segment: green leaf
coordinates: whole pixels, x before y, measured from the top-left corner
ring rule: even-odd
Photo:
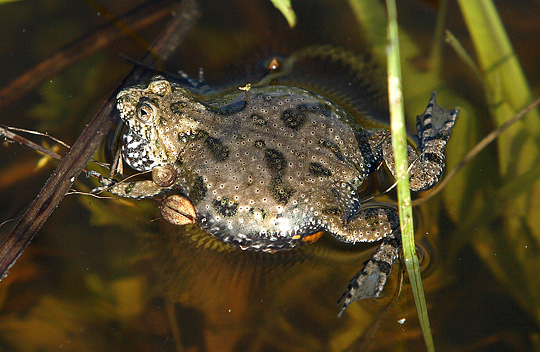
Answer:
[[[281,12],[286,19],[288,23],[291,28],[295,26],[296,24],[296,15],[293,9],[292,8],[290,0],[271,0],[271,1],[276,8]]]
[[[540,248],[540,229],[537,225],[540,214],[540,209],[537,205],[540,194],[539,174],[537,165],[540,158],[540,116],[537,110],[533,110],[519,123],[513,126],[498,137],[498,163],[504,186],[492,195],[489,201],[492,211],[487,215],[488,219],[477,219],[486,223],[485,227],[502,224],[502,230],[494,234],[484,230],[485,235],[479,238],[475,238],[473,243],[476,250],[497,277],[506,287],[510,287],[517,300],[540,321],[540,309],[538,305],[540,282],[536,273],[540,258],[532,248]],[[474,45],[480,69],[484,77],[486,98],[493,119],[496,125],[501,126],[532,101],[532,94],[523,71],[495,6],[491,0],[459,0],[458,2]],[[479,226],[472,216],[467,222]]]

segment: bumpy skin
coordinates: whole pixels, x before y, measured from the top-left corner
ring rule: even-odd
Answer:
[[[292,248],[309,241],[314,233],[325,230],[341,241],[350,243],[382,241],[374,256],[351,282],[343,297],[343,310],[354,300],[379,295],[398,256],[401,243],[397,213],[391,207],[361,208],[357,188],[385,161],[390,170],[394,172],[390,133],[383,129],[366,130],[355,126],[348,115],[338,106],[318,95],[299,88],[280,86],[254,87],[245,91],[239,90],[213,100],[196,95],[157,76],[146,86],[137,86],[122,91],[118,96],[118,110],[127,127],[123,142],[123,159],[136,170],[147,171],[159,166],[172,165],[177,171],[177,179],[171,186],[161,187],[149,181],[115,185],[110,192],[124,197],[149,198],[167,192],[179,193],[190,200],[196,212],[196,222],[207,232],[234,246],[249,250],[272,251]],[[419,153],[410,146],[409,153],[411,189],[415,191],[429,189],[438,181],[444,167],[444,149],[457,115],[457,110],[449,111],[436,106],[434,94],[425,113],[418,117]]]

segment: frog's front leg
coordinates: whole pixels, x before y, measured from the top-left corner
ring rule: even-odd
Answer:
[[[410,146],[408,148],[408,155],[410,183],[410,189],[414,191],[422,191],[432,188],[439,180],[445,165],[445,158],[444,151],[451,134],[451,130],[455,123],[459,110],[447,110],[437,105],[435,91],[428,104],[425,112],[417,117],[418,147],[418,152]],[[372,149],[377,151],[373,154],[380,155],[378,151],[382,152],[382,157],[391,172],[395,177],[394,155],[389,131],[376,130],[372,132],[366,132],[370,134],[367,138]]]
[[[145,180],[129,182],[118,182],[108,179],[101,179],[102,187],[95,189],[98,191],[106,190],[110,193],[119,197],[137,199],[147,199],[156,197],[165,193],[176,187],[175,182],[177,177],[176,170],[172,165],[163,165],[161,166],[157,166],[152,169],[152,180]]]
[[[137,199],[137,200],[153,198],[160,195],[166,191],[164,189],[156,185],[153,181],[149,180],[140,180],[142,181],[124,182],[112,182],[106,185],[105,189],[110,193],[119,197],[126,198]]]
[[[346,220],[335,216],[327,218],[328,223],[327,228],[335,237],[344,242],[370,242],[377,241],[382,239],[381,243],[374,254],[361,271],[351,280],[347,289],[340,300],[343,304],[339,317],[351,303],[357,300],[379,296],[391,272],[394,262],[398,259],[401,246],[401,237],[399,225],[399,218],[394,209],[379,207],[377,208],[366,208],[359,211],[352,219]]]

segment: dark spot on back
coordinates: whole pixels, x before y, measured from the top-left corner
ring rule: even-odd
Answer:
[[[381,162],[380,155],[375,153],[371,146],[368,134],[361,132],[355,132],[355,137],[362,156],[363,158],[363,162],[365,170],[361,170],[366,173],[370,173],[376,170],[379,166]]]
[[[206,145],[214,157],[218,161],[224,161],[228,159],[230,153],[229,148],[222,143],[220,139],[210,136],[206,131],[202,130],[197,130],[194,134],[189,137],[189,139],[196,140],[203,140]],[[184,138],[184,136],[179,136],[179,139]]]
[[[212,202],[212,204],[215,210],[221,215],[225,217],[232,217],[236,215],[238,208],[238,203],[234,201],[227,197],[225,197],[220,200],[216,199]]]
[[[192,136],[191,138],[194,140],[204,140],[209,137],[209,135],[206,131],[202,130],[197,130]]]
[[[312,175],[322,177],[327,177],[331,176],[331,171],[320,164],[318,163],[312,163],[314,162],[310,163],[309,170]]]
[[[307,119],[305,111],[308,110],[304,106],[293,109],[287,109],[283,112],[280,119],[284,122],[285,126],[294,130],[297,130],[305,123]]]
[[[198,203],[206,197],[207,192],[207,188],[204,182],[204,180],[202,176],[197,176],[197,177],[190,191],[190,199],[194,205]]]
[[[282,178],[284,174],[286,166],[286,162],[285,158],[282,153],[274,149],[265,149],[265,160],[270,173],[272,177],[270,187],[270,191],[274,199],[280,204],[285,205],[289,200],[294,193],[294,189],[289,185],[285,182],[284,182]]]
[[[274,149],[265,149],[265,160],[270,172],[273,177],[281,177],[285,169],[286,163],[285,159],[282,153]]]
[[[323,147],[327,148],[328,149],[341,161],[345,161],[345,159],[341,151],[337,145],[333,142],[329,140],[325,140],[321,139],[320,141],[319,139],[319,144]]]
[[[268,216],[268,215],[265,209],[261,207],[251,207],[248,212],[248,214],[254,217],[256,213],[260,214],[261,218],[261,220],[266,220]]]
[[[185,110],[188,106],[189,105],[185,102],[181,101],[179,101],[171,103],[170,108],[173,113],[177,114],[181,114],[183,110]]]
[[[400,248],[402,244],[400,236],[388,236],[383,239],[383,243],[387,245],[389,245],[395,248]],[[392,226],[392,229],[395,230],[394,226]]]
[[[252,122],[256,125],[260,126],[264,126],[267,124],[267,120],[263,117],[257,114],[252,114],[251,116]]]
[[[282,179],[274,177],[272,179],[270,189],[273,197],[279,204],[286,205],[294,193],[294,189],[283,181]]]
[[[205,142],[207,146],[210,150],[214,157],[217,161],[225,161],[229,156],[229,148],[221,143],[220,139],[208,136],[205,140]]]
[[[184,139],[189,140],[204,140],[209,136],[207,132],[202,130],[198,130],[193,133],[183,133],[178,135],[178,140],[182,143]]]

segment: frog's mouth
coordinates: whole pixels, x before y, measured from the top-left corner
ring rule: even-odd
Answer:
[[[122,150],[123,160],[132,168],[138,171],[146,171],[150,170],[156,165],[155,160],[150,159],[149,146],[149,142],[128,128],[123,135]]]

